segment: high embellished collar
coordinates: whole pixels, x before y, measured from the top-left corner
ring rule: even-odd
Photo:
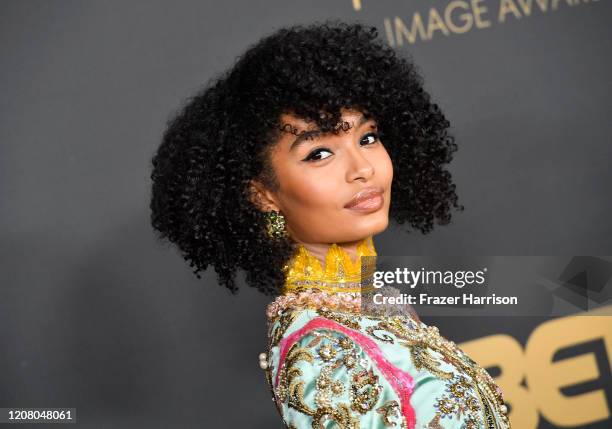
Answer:
[[[356,249],[357,258],[354,264],[349,253],[340,246],[334,243],[328,248],[325,259],[325,267],[323,268],[318,258],[311,254],[304,246],[300,245],[291,260],[284,266],[285,276],[285,282],[282,294],[304,290],[318,290],[329,293],[347,292],[352,293],[360,293],[372,289],[371,282],[375,267],[377,253],[374,246],[372,236],[368,236],[359,242]],[[362,268],[362,255],[370,258],[363,258],[364,264]]]

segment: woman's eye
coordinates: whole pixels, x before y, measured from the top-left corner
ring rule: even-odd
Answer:
[[[327,158],[334,154],[329,149],[323,148],[319,148],[312,151],[303,161],[320,161]],[[379,141],[380,136],[378,132],[370,132],[363,137],[361,141],[362,146],[370,145],[375,143]],[[365,141],[365,144],[362,143]]]
[[[365,144],[372,144],[378,141],[379,139],[379,134],[375,132],[373,132],[366,134],[364,137],[364,139],[369,139],[369,142]],[[364,141],[362,138],[362,142]]]
[[[328,157],[332,155],[333,153],[327,149],[321,148],[313,151],[303,160],[306,161],[319,161]],[[320,155],[325,153],[326,152],[330,155],[324,155],[320,156]]]

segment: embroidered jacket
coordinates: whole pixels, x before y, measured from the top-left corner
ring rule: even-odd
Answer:
[[[483,428],[500,429],[511,428],[501,391],[487,372],[465,354],[457,345],[441,336],[436,327],[427,325],[409,314],[366,314],[348,305],[327,305],[338,301],[335,297],[347,294],[340,289],[355,286],[349,281],[334,283],[339,273],[345,277],[361,273],[360,256],[376,255],[370,236],[358,246],[358,261],[353,264],[349,256],[339,247],[332,245],[326,259],[325,271],[302,247],[291,264],[292,281],[301,285],[285,291],[315,288],[319,292],[317,298],[284,300],[282,308],[275,306],[268,313],[268,351],[260,355],[260,363],[265,372],[277,408],[288,428],[300,429],[311,428],[371,429],[394,428],[400,429]],[[299,272],[307,273],[306,278],[299,279]],[[328,295],[322,301],[320,293]]]

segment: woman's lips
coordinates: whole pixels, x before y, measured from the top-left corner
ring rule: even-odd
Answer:
[[[379,210],[382,206],[384,201],[383,197],[383,193],[381,189],[377,188],[370,188],[362,191],[357,194],[349,203],[345,205],[345,208],[356,211],[363,212],[373,212]]]

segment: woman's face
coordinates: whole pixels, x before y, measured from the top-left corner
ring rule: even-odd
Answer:
[[[271,152],[271,161],[279,187],[274,191],[258,188],[267,208],[279,211],[285,216],[287,232],[297,241],[308,243],[339,243],[354,242],[387,229],[393,171],[391,160],[382,142],[378,140],[376,122],[372,119],[364,119],[360,111],[344,110],[342,120],[350,124],[348,131],[340,130],[338,134],[329,133],[316,135],[311,139],[303,139],[289,132],[282,132],[280,139]],[[285,114],[281,118],[281,124],[288,131],[292,125],[299,135],[303,131],[316,130],[314,126],[294,116]],[[361,195],[366,197],[353,199]]]

